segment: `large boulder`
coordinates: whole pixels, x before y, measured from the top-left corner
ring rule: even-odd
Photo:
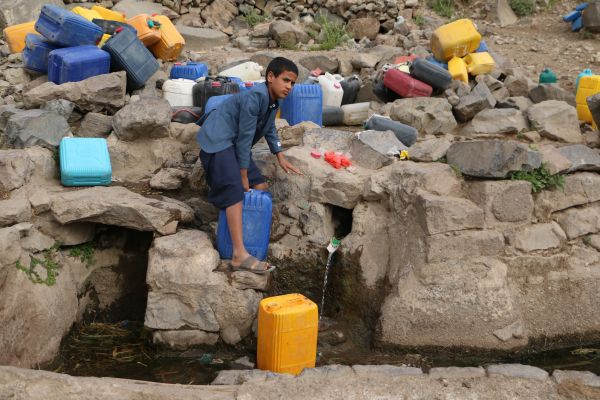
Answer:
[[[373,169],[377,169],[390,164],[395,160],[395,155],[399,154],[401,150],[408,149],[396,137],[392,131],[382,131],[369,130],[358,133],[353,139],[351,149],[352,160],[362,167]]]
[[[206,23],[207,27],[218,29],[223,29],[229,27],[231,23],[238,14],[239,13],[237,5],[235,1],[223,0],[214,0],[207,6],[202,9],[201,15]]]
[[[550,139],[570,143],[578,143],[582,141],[576,109],[563,101],[551,100],[536,103],[528,109],[528,115],[532,128],[536,130],[543,136]]]
[[[280,47],[285,47],[294,46],[300,43],[307,43],[310,37],[301,29],[290,22],[283,20],[275,20],[270,24],[269,31],[270,34]]]
[[[155,239],[149,253],[147,280],[150,289],[145,320],[145,326],[151,329],[160,331],[173,331],[219,333],[227,343],[234,344],[250,333],[253,322],[257,314],[258,304],[262,297],[261,293],[251,289],[241,290],[234,287],[224,273],[213,270],[219,265],[219,256],[206,233],[194,230],[183,230],[174,235]],[[171,337],[171,342],[175,342],[176,338]]]
[[[116,110],[124,106],[125,102],[126,88],[126,75],[124,71],[107,74],[99,75],[77,82],[70,82],[59,85],[49,82],[44,83],[28,91],[23,94],[23,100],[27,108],[36,108],[41,106],[50,100],[59,99],[65,99],[75,103],[78,108],[84,111],[93,111],[98,112],[104,109]]]
[[[445,98],[408,98],[394,101],[390,111],[391,118],[413,127],[424,134],[443,134],[450,133],[456,128],[457,124],[456,120],[452,112],[452,107]]]
[[[530,149],[526,145],[513,141],[494,141],[480,140],[482,141],[458,142],[452,144],[448,150],[446,155],[448,164],[457,167],[461,173],[471,176],[483,178],[506,178],[511,171],[529,170],[528,171],[541,167],[541,157],[539,153]]]
[[[171,120],[171,106],[166,100],[157,98],[142,98],[141,100],[131,103],[124,107],[115,114],[113,120],[113,129],[118,138],[125,141],[132,141],[138,139],[146,139],[161,138],[169,136],[169,127]]]
[[[175,25],[177,29],[184,38],[186,43],[186,49],[192,49],[199,50],[226,45],[229,41],[229,37],[224,33],[215,29],[202,28],[187,26],[179,22]]]
[[[369,17],[364,18],[351,18],[347,25],[346,29],[352,38],[357,39],[361,39],[366,36],[369,39],[374,40],[377,36],[379,32],[380,25],[379,21],[375,18]]]
[[[575,95],[571,92],[561,88],[561,87],[556,84],[540,84],[535,87],[529,91],[529,96],[534,103],[539,103],[551,100],[563,101],[574,107],[576,103]]]
[[[459,103],[453,108],[457,119],[461,122],[466,122],[472,119],[476,114],[485,109],[494,108],[496,104],[496,100],[492,93],[484,82],[479,82],[472,90],[469,94],[461,97]]]
[[[64,4],[62,0],[49,0],[42,2],[35,0],[21,0],[17,1],[9,0],[0,0],[0,29],[4,29],[5,27],[22,23],[28,22],[36,18],[39,14],[41,9],[44,4],[52,4],[57,6],[64,7]]]
[[[99,223],[107,225],[115,225],[142,231],[155,231],[162,234],[170,234],[175,232],[179,221],[188,222],[193,219],[193,211],[185,204],[171,200],[167,201],[162,201],[146,198],[123,187],[95,187],[80,190],[57,193],[52,196],[50,208],[53,216],[59,223],[64,224],[78,221]]]
[[[528,122],[522,112],[517,109],[511,108],[505,109],[487,109],[480,112],[472,119],[472,126],[475,133],[480,134],[498,135],[511,134],[522,132],[528,128]]]
[[[325,72],[336,73],[339,67],[339,62],[336,58],[323,55],[310,55],[300,59],[300,63],[309,70],[313,70],[318,68]]]
[[[162,13],[163,8],[161,4],[156,2],[139,0],[122,0],[117,2],[112,9],[115,11],[126,14],[127,17],[130,18],[143,13],[150,15],[154,13]]]
[[[52,149],[57,147],[63,137],[70,135],[70,128],[66,119],[62,116],[52,111],[35,109],[23,111],[12,116],[8,119],[6,130],[6,137],[9,143],[16,148],[22,148],[36,146],[42,146]]]

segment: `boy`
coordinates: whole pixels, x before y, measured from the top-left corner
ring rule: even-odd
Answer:
[[[250,255],[244,247],[242,233],[242,209],[244,192],[252,188],[264,191],[267,186],[264,178],[252,159],[251,147],[264,136],[271,152],[276,155],[280,166],[287,173],[292,172],[303,175],[298,169],[288,162],[282,152],[280,141],[277,135],[274,122],[278,107],[278,100],[285,98],[294,86],[298,75],[298,68],[292,61],[282,57],[277,57],[270,62],[265,72],[266,82],[255,86],[251,91],[234,95],[200,121],[201,128],[196,136],[201,148],[200,157],[209,187],[208,200],[219,209],[225,209],[227,221],[233,245],[233,255],[229,267],[235,271],[242,270],[262,274],[272,271],[275,267]]]

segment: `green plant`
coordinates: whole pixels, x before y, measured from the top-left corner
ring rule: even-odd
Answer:
[[[530,15],[534,13],[535,9],[535,0],[509,0],[509,4],[517,16],[521,17]]]
[[[91,243],[85,243],[78,246],[71,248],[69,252],[69,256],[80,259],[88,267],[93,266],[94,262],[93,256],[94,258],[95,249]]]
[[[256,9],[251,9],[250,11],[244,14],[242,18],[246,21],[251,28],[252,28],[258,24],[263,22],[268,19],[268,15],[262,15],[257,13]]]
[[[455,174],[458,178],[462,178],[463,176],[463,175],[459,167],[455,165],[450,165],[451,168]]]
[[[564,191],[564,176],[557,174],[551,174],[544,163],[540,167],[531,171],[515,171],[510,174],[510,178],[513,180],[523,180],[531,183],[533,193],[537,193],[543,190],[558,188]]]
[[[591,246],[591,235],[587,235],[582,238],[583,243],[589,246],[590,244]]]
[[[333,49],[348,39],[349,37],[345,27],[343,24],[335,23],[330,22],[324,14],[320,14],[316,17],[316,21],[321,27],[321,31],[324,32],[324,37],[323,41],[319,44],[318,49],[323,50],[329,50]]]
[[[292,41],[281,41],[283,42],[279,43],[279,47],[284,49],[291,50],[297,50],[299,46],[299,44],[295,43]]]
[[[424,24],[424,19],[422,15],[418,14],[417,14],[413,16],[413,21],[418,27],[422,27]]]
[[[455,8],[454,0],[431,0],[430,3],[431,8],[439,15],[446,18],[451,18],[454,13],[454,6]]]
[[[19,260],[15,263],[15,267],[27,274],[28,278],[35,284],[44,284],[48,286],[53,286],[56,282],[56,278],[58,275],[58,271],[60,267],[56,261],[55,257],[56,253],[60,246],[60,242],[56,242],[51,248],[46,250],[43,252],[44,258],[42,259],[30,256],[30,263],[29,267],[22,265]],[[44,280],[36,270],[38,266],[46,270],[46,276]]]

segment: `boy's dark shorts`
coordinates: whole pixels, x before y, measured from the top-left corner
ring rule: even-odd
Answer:
[[[200,154],[200,158],[209,188],[208,200],[216,207],[220,209],[224,209],[243,200],[244,196],[244,189],[242,183],[239,164],[236,156],[234,147],[233,146],[216,153],[207,153],[201,150]],[[250,187],[263,183],[265,183],[265,179],[256,165],[251,157],[247,173]]]

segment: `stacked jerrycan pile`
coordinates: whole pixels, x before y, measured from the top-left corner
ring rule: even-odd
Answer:
[[[23,52],[23,60],[25,68],[36,73],[48,74],[48,80],[58,84],[83,80],[90,77],[114,71],[125,70],[127,75],[127,87],[129,91],[141,88],[158,69],[159,65],[155,57],[168,61],[175,60],[179,55],[185,43],[182,37],[168,18],[160,15],[147,16],[143,14],[127,20],[124,15],[96,5],[89,9],[77,6],[70,11],[54,5],[48,4],[43,6],[37,20],[5,28],[4,36],[12,53]]]

